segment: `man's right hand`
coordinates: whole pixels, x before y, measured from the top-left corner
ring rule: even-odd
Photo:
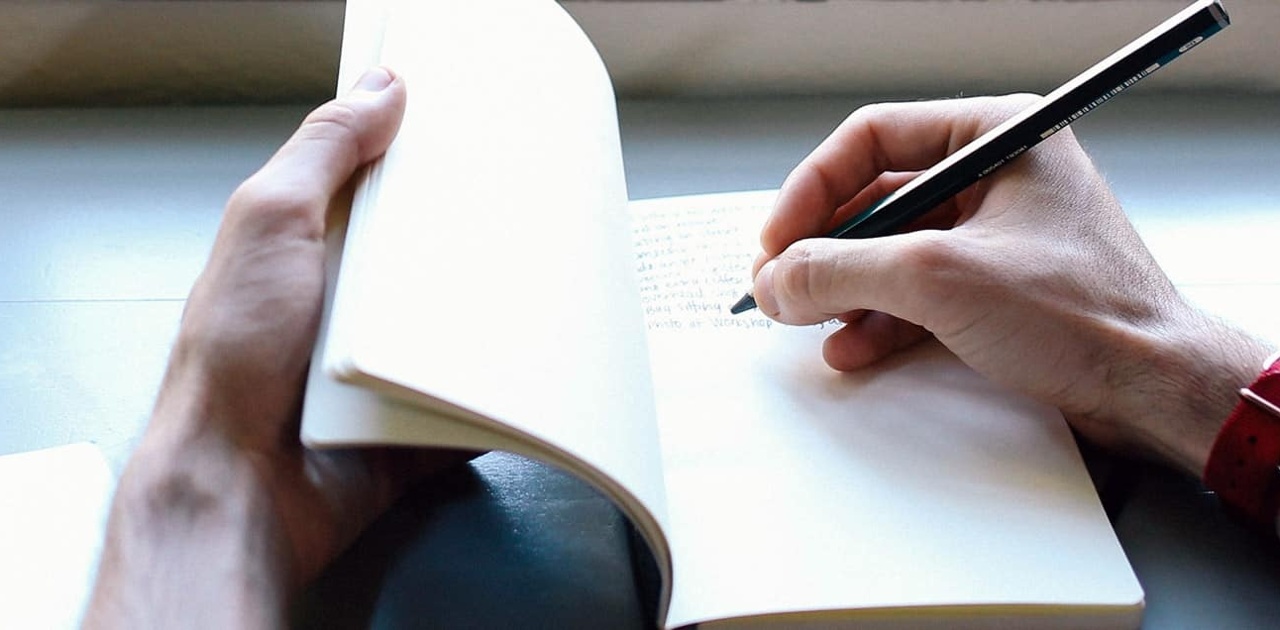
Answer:
[[[859,369],[932,334],[983,375],[1060,408],[1078,431],[1097,442],[1156,453],[1198,477],[1217,431],[1237,401],[1235,391],[1253,379],[1271,348],[1188,305],[1150,255],[1105,182],[1068,129],[1055,135],[934,211],[915,231],[865,241],[815,238],[1034,102],[1035,96],[1018,96],[875,105],[857,110],[788,176],[761,237],[764,252],[756,266],[754,296],[765,315],[787,324],[810,324],[837,318],[847,323],[826,341],[824,359],[837,370]]]

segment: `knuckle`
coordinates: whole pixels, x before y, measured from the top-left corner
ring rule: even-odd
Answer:
[[[973,102],[973,108],[970,112],[971,122],[974,127],[973,131],[975,135],[994,127],[1032,106],[1042,98],[1039,94],[1028,92],[1022,92],[996,96],[980,97]]]
[[[808,276],[811,272],[811,261],[806,250],[798,247],[787,248],[780,257],[778,266],[774,278],[779,297],[789,302],[795,302],[797,298],[803,298],[807,295]]]
[[[883,117],[894,112],[902,109],[911,107],[914,103],[878,102],[861,105],[848,118],[854,120],[866,119],[868,120]]]
[[[956,291],[977,279],[976,254],[961,239],[952,234],[922,232],[914,235],[901,249],[897,263],[906,283],[919,298],[926,302],[935,303],[951,299]]]
[[[333,100],[312,111],[303,121],[299,128],[298,135],[304,139],[323,139],[346,143],[353,142],[359,139],[360,115],[353,107],[339,100]]]
[[[356,146],[360,140],[360,115],[353,107],[336,99],[318,107],[305,118],[289,142],[268,165],[241,184],[233,193],[228,203],[228,215],[242,221],[248,221],[263,231],[301,231],[308,237],[320,236],[323,231],[323,215],[330,199],[319,172],[308,172],[292,161],[280,158],[281,154],[293,155],[328,151],[332,148]]]
[[[273,233],[302,231],[307,237],[320,237],[323,230],[323,209],[328,202],[320,193],[309,186],[304,186],[256,174],[239,186],[231,196],[227,206],[228,218],[253,225],[263,232]]]
[[[778,293],[780,302],[804,309],[822,309],[822,304],[832,289],[832,272],[829,257],[807,243],[801,242],[789,248],[779,258],[780,262],[775,277],[775,289]]]
[[[1041,99],[1043,95],[1033,92],[1019,92],[993,97],[993,101],[1000,107],[1011,112],[1018,112],[1035,103]]]
[[[804,182],[820,191],[831,191],[840,189],[842,177],[833,171],[833,166],[822,160],[806,159],[795,168],[791,175],[792,179],[797,182]]]

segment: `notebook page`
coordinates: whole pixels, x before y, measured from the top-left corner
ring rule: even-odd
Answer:
[[[821,361],[821,342],[834,326],[790,327],[773,324],[756,312],[732,317],[726,307],[741,296],[771,192],[633,202],[666,475],[674,572],[674,590],[669,627],[728,617],[853,608],[1014,605],[1139,607],[1143,595],[1109,525],[1067,427],[1056,411],[1009,393],[979,377],[934,343],[865,372],[840,375]]]
[[[0,628],[78,628],[90,596],[97,563],[101,551],[111,495],[115,480],[104,454],[93,444],[81,443],[0,457],[0,567]]]

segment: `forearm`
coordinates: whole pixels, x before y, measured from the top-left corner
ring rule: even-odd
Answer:
[[[400,460],[380,451],[312,453],[299,442],[298,413],[323,301],[325,216],[359,167],[382,155],[397,132],[406,101],[405,83],[388,69],[376,68],[368,71],[346,95],[314,110],[275,155],[231,196],[209,259],[187,301],[179,334],[148,430],[125,471],[114,500],[99,575],[84,625],[91,627],[181,627],[254,628],[283,626],[288,595],[310,581],[393,500],[408,483],[455,460],[438,456],[413,467],[391,465]]]
[[[148,435],[123,475],[114,501],[96,587],[84,622],[87,628],[207,627],[266,628],[283,626],[287,595],[286,566],[275,514],[251,464],[242,458],[228,457],[213,437]]]

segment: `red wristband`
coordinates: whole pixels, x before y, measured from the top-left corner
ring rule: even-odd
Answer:
[[[1203,483],[1217,494],[1227,509],[1236,513],[1250,523],[1275,532],[1280,509],[1280,352],[1268,359],[1259,377],[1248,387],[1240,390],[1241,399],[1221,429],[1213,445],[1204,473]]]

